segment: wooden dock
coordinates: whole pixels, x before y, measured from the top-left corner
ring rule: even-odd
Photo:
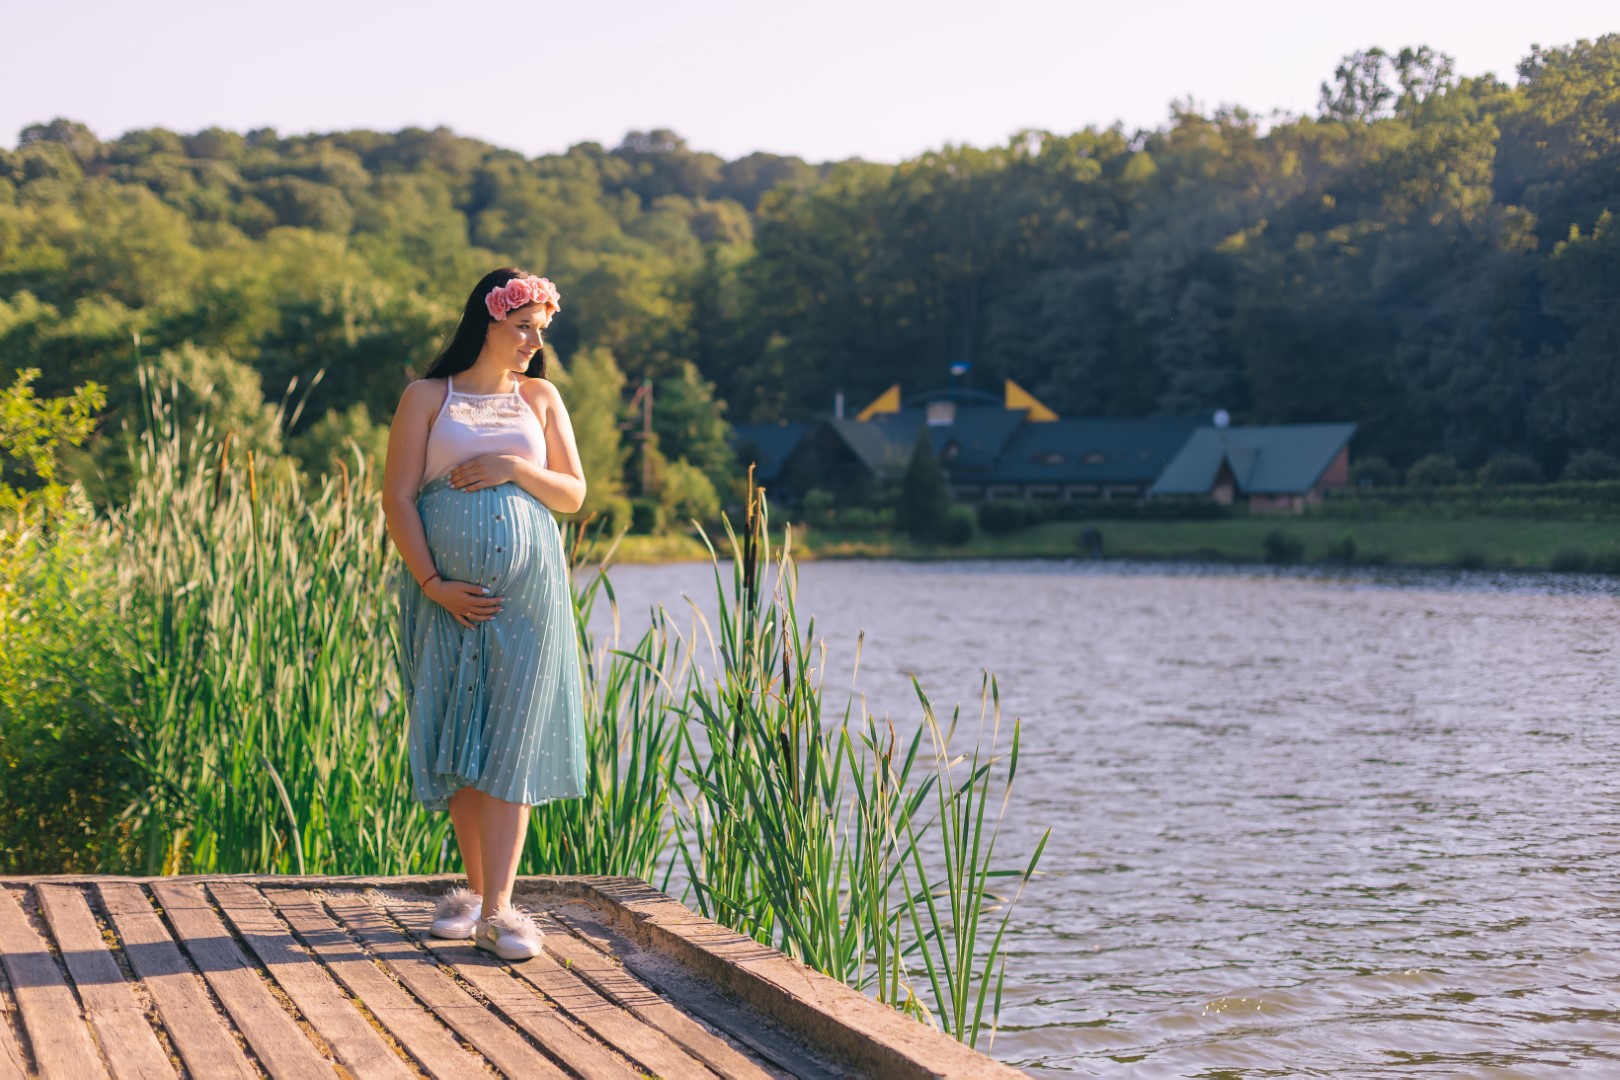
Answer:
[[[304,1077],[742,1077],[989,1077],[1022,1075],[770,949],[710,922],[634,878],[538,877],[520,879],[514,901],[538,916],[545,938],[541,957],[504,963],[464,942],[444,942],[426,934],[435,901],[457,878],[210,876],[151,878],[57,876],[0,880],[0,1078]]]

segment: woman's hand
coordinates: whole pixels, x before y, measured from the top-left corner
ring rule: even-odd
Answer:
[[[463,626],[469,629],[475,628],[475,622],[483,622],[493,618],[501,609],[502,597],[485,595],[485,587],[474,583],[446,580],[441,577],[435,577],[424,590],[429,598],[443,606]]]
[[[456,466],[448,473],[450,485],[459,490],[471,491],[515,481],[519,459],[516,455],[498,454],[486,454],[471,459]]]

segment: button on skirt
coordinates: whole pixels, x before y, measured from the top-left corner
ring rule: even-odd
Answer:
[[[397,569],[399,662],[409,718],[409,757],[415,797],[431,810],[447,810],[449,796],[468,784],[496,798],[529,805],[584,795],[585,753],[580,653],[567,564],[558,524],[547,506],[513,482],[468,492],[454,488],[443,475],[423,486],[416,502],[438,573],[446,580],[483,585],[505,602],[500,613],[467,629],[422,590],[402,562]]]

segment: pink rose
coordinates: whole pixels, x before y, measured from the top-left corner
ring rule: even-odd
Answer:
[[[543,325],[549,324],[551,315],[560,309],[560,295],[554,284],[547,279],[533,276],[512,279],[503,286],[493,290],[486,296],[486,307],[495,321],[502,321],[510,311],[534,303],[541,304],[540,317]]]

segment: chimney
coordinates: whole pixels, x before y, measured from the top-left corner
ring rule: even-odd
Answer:
[[[834,411],[834,418],[840,420],[844,419],[844,395],[842,391],[835,392]]]

